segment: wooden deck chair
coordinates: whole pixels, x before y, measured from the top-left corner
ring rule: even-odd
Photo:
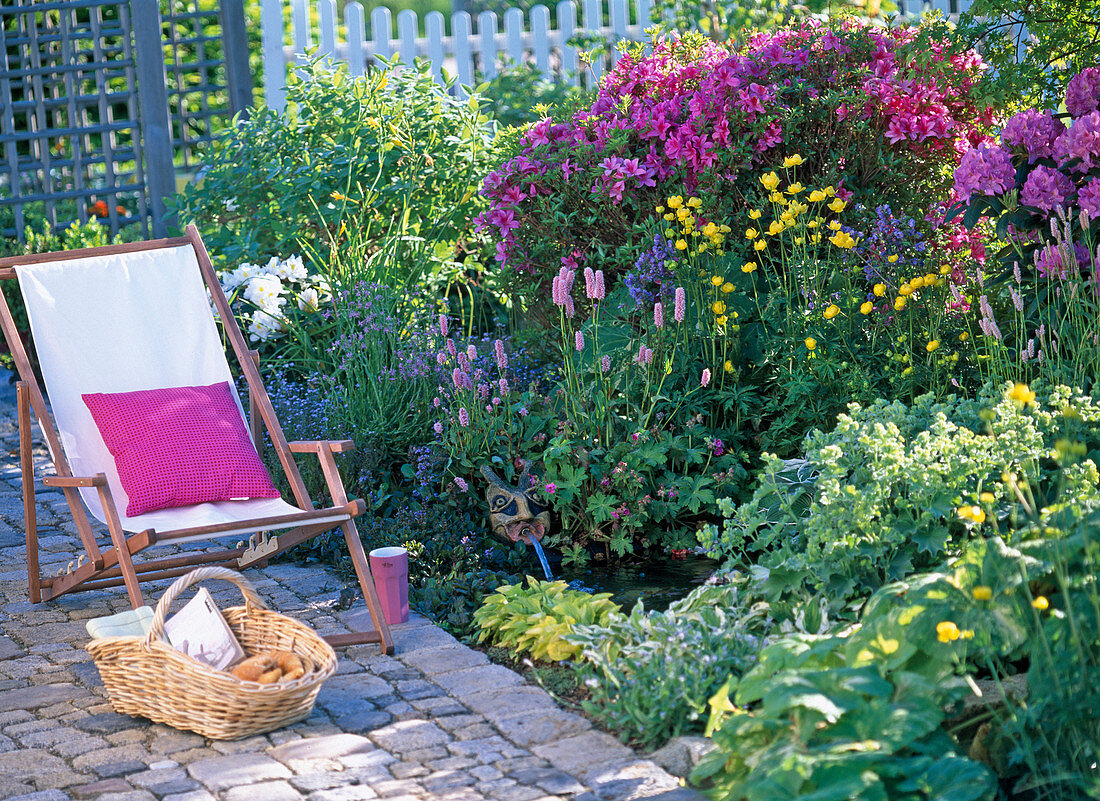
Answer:
[[[335,646],[379,642],[387,655],[394,647],[354,521],[366,508],[361,500],[348,500],[334,457],[353,448],[352,441],[287,442],[259,374],[257,353],[249,351],[196,228],[188,225],[185,236],[154,241],[0,259],[0,279],[18,279],[26,304],[35,347],[50,402],[49,411],[6,301],[0,304],[0,324],[21,378],[17,391],[30,601],[37,603],[75,591],[124,585],[135,609],[144,603],[138,582],[174,577],[205,563],[240,568],[263,562],[294,545],[338,526],[342,529],[375,629],[327,638]],[[206,503],[125,516],[127,500],[112,459],[81,394],[234,383],[210,300],[249,388],[250,433],[258,448],[264,426],[293,493],[294,506],[277,497]],[[47,577],[40,574],[31,447],[31,410],[40,424],[56,473],[42,483],[63,491],[84,550],[63,575]],[[152,546],[251,535],[247,546],[135,562],[132,556]],[[319,460],[333,505],[316,509],[293,458],[293,454],[313,453]],[[111,545],[101,550],[84,507],[109,530]]]

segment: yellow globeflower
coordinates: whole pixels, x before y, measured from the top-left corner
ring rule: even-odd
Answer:
[[[888,256],[887,261],[892,264],[897,262],[899,257],[895,254],[891,254],[893,255]]]
[[[942,621],[936,625],[937,638],[940,642],[945,643],[951,642],[960,638],[960,631],[955,623],[950,621]]]
[[[958,515],[963,518],[979,524],[984,522],[986,518],[986,513],[978,506],[974,505],[961,507],[958,511]]]
[[[824,312],[825,319],[830,320],[837,316],[840,312],[840,308],[834,304],[830,304]]]
[[[753,246],[755,250],[760,251],[766,249],[767,245],[766,241],[762,240],[757,240]]]
[[[843,225],[838,221],[832,221],[828,223],[828,228],[833,231],[839,231]]]
[[[727,316],[723,315],[716,318],[715,323],[719,326],[725,326],[728,320]]]
[[[846,206],[846,202],[839,198],[835,198],[828,206],[829,209],[836,213],[840,213],[844,210]]]
[[[921,288],[925,284],[923,276],[916,276],[908,282],[908,286],[915,290]]]
[[[770,235],[774,236],[782,232],[786,227],[782,221],[773,220],[769,225],[767,233]]]
[[[726,308],[726,304],[722,301],[715,301],[711,306],[712,312],[716,315],[721,315],[725,313]]]
[[[940,275],[947,275],[952,272],[952,268],[948,264],[944,264],[940,266],[939,271]]]
[[[720,286],[724,282],[724,278],[717,275],[713,275],[710,280],[711,284],[716,287]]]
[[[995,497],[993,493],[989,492],[982,492],[979,496],[979,500],[984,503],[992,503],[995,501]]]
[[[788,168],[800,165],[804,163],[804,159],[798,154],[794,154],[794,155],[786,157],[783,162],[783,167]]]
[[[731,373],[735,370],[733,363],[729,360],[724,361],[723,369],[727,372]]]
[[[928,273],[923,276],[924,280],[924,285],[930,287],[934,285],[937,281],[937,276],[933,273]]]
[[[860,312],[865,315],[870,314],[874,308],[874,304],[870,301],[865,301],[860,307]]]
[[[926,344],[926,348],[927,352],[931,353],[937,350],[941,346],[938,340],[933,339]]]
[[[749,211],[748,215],[750,219],[754,220],[759,219],[762,215],[762,211],[754,209]]]
[[[807,337],[804,341],[805,347],[810,351],[814,351],[817,346],[817,341],[812,337]]]
[[[687,218],[691,216],[690,211],[686,208],[680,207],[676,212],[676,217],[682,220]]]
[[[790,205],[788,209],[788,212],[796,216],[808,210],[808,205],[798,202],[800,201],[794,200]]]
[[[779,176],[773,171],[763,175],[759,180],[766,190],[773,193],[777,188],[780,182]]]
[[[827,196],[831,197],[835,196],[835,188],[831,184],[823,189]]]
[[[908,283],[904,283],[899,289],[899,294],[904,297],[910,296],[913,292],[912,286]]]
[[[816,233],[818,234],[814,234],[811,240],[814,244],[820,243],[822,236],[820,233]]]
[[[855,239],[850,236],[847,232],[839,231],[829,238],[829,241],[841,249],[851,249],[856,243]]]
[[[710,237],[715,237],[718,233],[718,228],[713,222],[709,222],[702,230],[703,235]]]
[[[1016,383],[1011,390],[1010,389],[1006,396],[1016,402],[1018,406],[1022,407],[1035,404],[1035,392],[1031,390],[1027,384],[1020,383]]]
[[[687,205],[692,208],[699,208],[702,204],[702,200],[696,197],[692,197],[687,201]]]
[[[680,209],[683,205],[683,198],[679,195],[668,198],[668,206],[673,209]]]
[[[982,601],[988,601],[992,599],[993,595],[992,589],[988,586],[984,585],[977,585],[972,590],[972,595],[975,600]]]
[[[795,195],[799,193],[804,189],[803,185],[799,182],[795,182],[790,184],[786,190],[786,194]]]
[[[795,218],[795,214],[789,208],[781,214],[779,219],[785,224],[789,225],[793,223]]]
[[[734,283],[726,282],[720,287],[720,291],[724,294],[728,294],[733,292],[735,288]]]
[[[902,376],[906,376],[912,373],[913,372],[913,368],[912,366],[908,366],[901,372]]]
[[[873,286],[873,294],[878,297],[883,297],[886,290],[886,286],[882,283],[878,283]]]
[[[746,273],[750,273],[754,272],[757,268],[757,264],[754,262],[749,262],[744,264],[741,268],[742,272]]]
[[[819,227],[820,222],[818,219],[814,219],[807,222],[806,227],[811,229]]]
[[[759,231],[754,228],[750,228],[745,231],[745,237],[751,240],[757,238],[759,235]]]
[[[670,212],[663,215],[663,218],[667,221],[673,221],[675,218],[675,214]]]
[[[826,199],[827,195],[821,190],[815,190],[810,191],[809,198],[810,202],[820,202]]]
[[[665,211],[665,207],[662,205],[658,205],[654,210],[658,213],[662,213]]]
[[[964,342],[965,342],[969,339],[969,335],[968,332],[963,332],[959,334],[959,341]]]
[[[777,191],[772,193],[769,197],[770,201],[777,204],[782,205],[786,205],[789,201],[782,192]]]
[[[903,310],[906,304],[906,298],[903,296],[898,296],[894,302],[894,308],[897,312]]]
[[[675,247],[679,250],[686,250],[688,246],[687,240],[682,239],[678,239],[675,243]]]
[[[1049,600],[1045,596],[1039,595],[1032,602],[1032,606],[1039,611],[1044,611],[1049,608]]]

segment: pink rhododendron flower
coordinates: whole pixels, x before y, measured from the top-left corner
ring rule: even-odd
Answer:
[[[955,192],[962,201],[968,201],[974,194],[997,195],[1004,193],[1014,186],[1016,172],[1012,164],[1008,153],[996,145],[983,144],[966,152],[954,174],[955,180]]]
[[[1078,195],[1078,204],[1083,212],[1088,216],[1089,220],[1093,220],[1100,219],[1100,178],[1094,178],[1080,188]]]
[[[1100,67],[1088,67],[1069,80],[1066,91],[1066,107],[1071,116],[1075,118],[1080,117],[1091,112],[1100,110]]]
[[[1054,144],[1054,156],[1061,167],[1076,159],[1081,161],[1067,168],[1072,172],[1086,173],[1094,167],[1100,165],[1100,111],[1092,111],[1076,119],[1070,127],[1058,137]]]
[[[1033,206],[1049,213],[1056,208],[1063,208],[1067,206],[1074,192],[1073,183],[1059,171],[1040,165],[1035,168],[1029,175],[1020,193],[1020,201],[1026,205]]]
[[[1064,124],[1053,116],[1052,112],[1029,109],[1013,116],[1005,125],[1001,132],[1001,142],[1016,151],[1027,155],[1029,164],[1045,157],[1052,157],[1054,153],[1053,146],[1055,141],[1066,129]]]

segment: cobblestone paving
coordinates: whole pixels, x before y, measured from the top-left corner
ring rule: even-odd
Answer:
[[[492,801],[622,801],[639,798],[688,801],[701,797],[579,716],[561,710],[544,691],[465,646],[421,616],[395,629],[396,654],[387,657],[374,645],[343,649],[337,674],[324,685],[311,717],[283,730],[238,741],[218,741],[112,712],[97,672],[85,649],[85,620],[129,608],[123,588],[69,595],[37,606],[27,601],[17,429],[12,404],[0,401],[0,712],[0,800],[37,801],[96,799],[103,801],[352,801],[358,799]],[[303,620],[324,634],[355,628],[364,611],[339,612],[336,602],[345,583],[322,567],[278,564],[245,573],[273,608]],[[62,494],[40,486],[37,498],[43,573],[54,574],[74,558],[75,533]],[[223,582],[208,585],[222,607],[239,601],[237,588]],[[169,583],[142,585],[147,603],[155,602]],[[36,450],[36,472],[40,477],[48,468],[43,449]]]

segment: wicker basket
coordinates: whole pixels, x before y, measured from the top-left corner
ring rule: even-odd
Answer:
[[[337,663],[335,652],[319,635],[302,623],[267,609],[249,581],[234,571],[218,567],[202,567],[176,580],[158,603],[148,636],[109,637],[93,640],[86,647],[96,663],[115,711],[123,714],[140,716],[213,739],[238,739],[274,730],[308,717],[323,682],[335,672]],[[173,600],[189,586],[207,579],[223,579],[236,585],[244,595],[245,605],[225,609],[221,613],[247,653],[287,649],[311,657],[317,669],[296,680],[267,685],[242,680],[201,663],[175,649],[162,639],[165,620]]]

